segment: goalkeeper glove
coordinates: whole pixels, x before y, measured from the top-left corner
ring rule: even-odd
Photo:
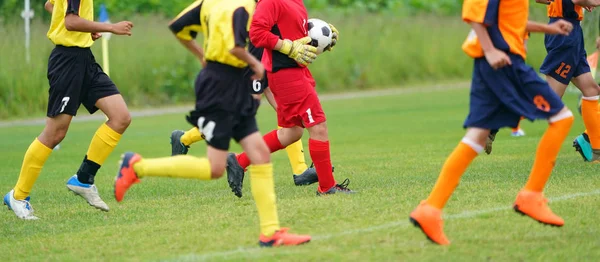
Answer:
[[[332,51],[332,49],[336,44],[338,39],[339,33],[339,31],[331,24],[329,24],[330,29],[331,27],[332,33],[332,40],[331,44],[326,47],[325,50],[328,51]]]
[[[287,55],[298,63],[306,66],[311,63],[316,59],[317,55],[317,48],[309,44],[313,40],[307,36],[306,37],[293,41],[287,39],[283,40],[283,43],[279,51],[280,52]]]

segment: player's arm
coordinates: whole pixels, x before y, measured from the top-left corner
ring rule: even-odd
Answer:
[[[527,22],[526,30],[529,32],[539,32],[549,34],[554,34],[569,35],[573,28],[573,25],[569,22],[565,20],[560,19],[550,24],[545,24],[532,21]]]
[[[269,49],[277,51],[286,55],[293,59],[300,64],[305,65],[312,63],[317,56],[316,54],[317,49],[309,44],[311,42],[311,38],[307,36],[303,38],[294,40],[286,39],[281,39],[276,35],[271,32],[271,28],[276,24],[276,21],[280,15],[286,15],[281,13],[279,2],[275,0],[260,0],[257,4],[250,30],[250,40],[256,47]]]
[[[277,104],[272,93],[269,88],[265,88],[264,91],[265,98],[266,98],[269,104],[273,107],[276,112],[277,108]]]
[[[47,12],[52,13],[54,5],[54,0],[49,0],[45,2],[44,7]]]
[[[65,28],[70,31],[85,32],[93,33],[100,32],[110,32],[119,35],[131,35],[131,29],[134,24],[128,21],[124,21],[114,24],[102,23],[91,21],[84,19],[79,16],[79,8],[81,0],[69,0],[67,4],[67,9],[65,19]]]
[[[548,5],[550,4],[555,0],[536,0],[536,4],[537,3]]]
[[[499,0],[480,1],[476,0],[467,0],[463,1],[462,19],[470,25],[478,40],[487,61],[492,68],[497,69],[507,65],[511,65],[511,61],[508,55],[494,46],[488,32],[487,27],[496,24],[499,18],[498,16]]]
[[[572,2],[576,5],[578,5],[584,7],[595,7],[600,6],[600,0],[572,0]]]
[[[201,5],[202,1],[196,1],[185,9],[174,19],[169,24],[169,28],[184,47],[197,57],[204,67],[206,66],[206,62],[204,58],[204,50],[199,46],[195,40],[198,33],[202,31],[200,17]]]
[[[259,80],[263,78],[265,70],[261,62],[256,59],[253,55],[248,52],[246,48],[248,36],[248,24],[250,16],[246,9],[243,7],[238,7],[233,13],[232,26],[233,24],[234,46],[228,51],[233,55],[239,59],[247,63],[250,68],[252,69],[255,74],[251,78],[254,80]]]

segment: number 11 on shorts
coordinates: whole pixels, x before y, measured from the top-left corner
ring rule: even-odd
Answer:
[[[307,116],[308,114],[309,123],[313,123],[315,122],[313,118],[311,113],[311,109],[310,108],[306,110]]]

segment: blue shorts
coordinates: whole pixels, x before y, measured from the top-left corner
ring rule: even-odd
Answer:
[[[561,111],[565,107],[559,96],[550,88],[548,84],[539,77],[533,68],[525,64],[523,59],[520,55],[509,54],[512,65],[503,67],[495,71],[484,58],[475,59],[470,95],[470,103],[469,114],[464,123],[464,127],[475,127],[493,130],[505,127],[516,127],[522,115],[532,121],[536,119],[547,119]]]
[[[541,73],[545,74],[566,85],[568,85],[572,78],[590,72],[590,68],[587,59],[582,29],[580,25],[580,21],[571,19],[566,19],[573,24],[573,30],[568,36],[560,35],[545,35],[545,44],[547,55],[540,69]],[[555,22],[559,18],[551,18],[550,23]]]

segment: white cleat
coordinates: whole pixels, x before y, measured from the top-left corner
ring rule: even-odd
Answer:
[[[78,181],[77,175],[73,175],[68,181],[66,185],[69,190],[85,199],[88,203],[90,205],[100,210],[108,212],[109,208],[108,206],[100,197],[96,186],[92,184],[84,184]]]
[[[519,137],[524,136],[526,135],[524,131],[524,130],[519,128],[517,131],[511,132],[511,136],[515,137]]]
[[[21,219],[28,220],[36,220],[39,218],[33,215],[34,211],[28,200],[28,198],[24,200],[16,200],[14,197],[14,190],[9,191],[4,197],[3,201],[6,206],[15,213],[15,215]]]

